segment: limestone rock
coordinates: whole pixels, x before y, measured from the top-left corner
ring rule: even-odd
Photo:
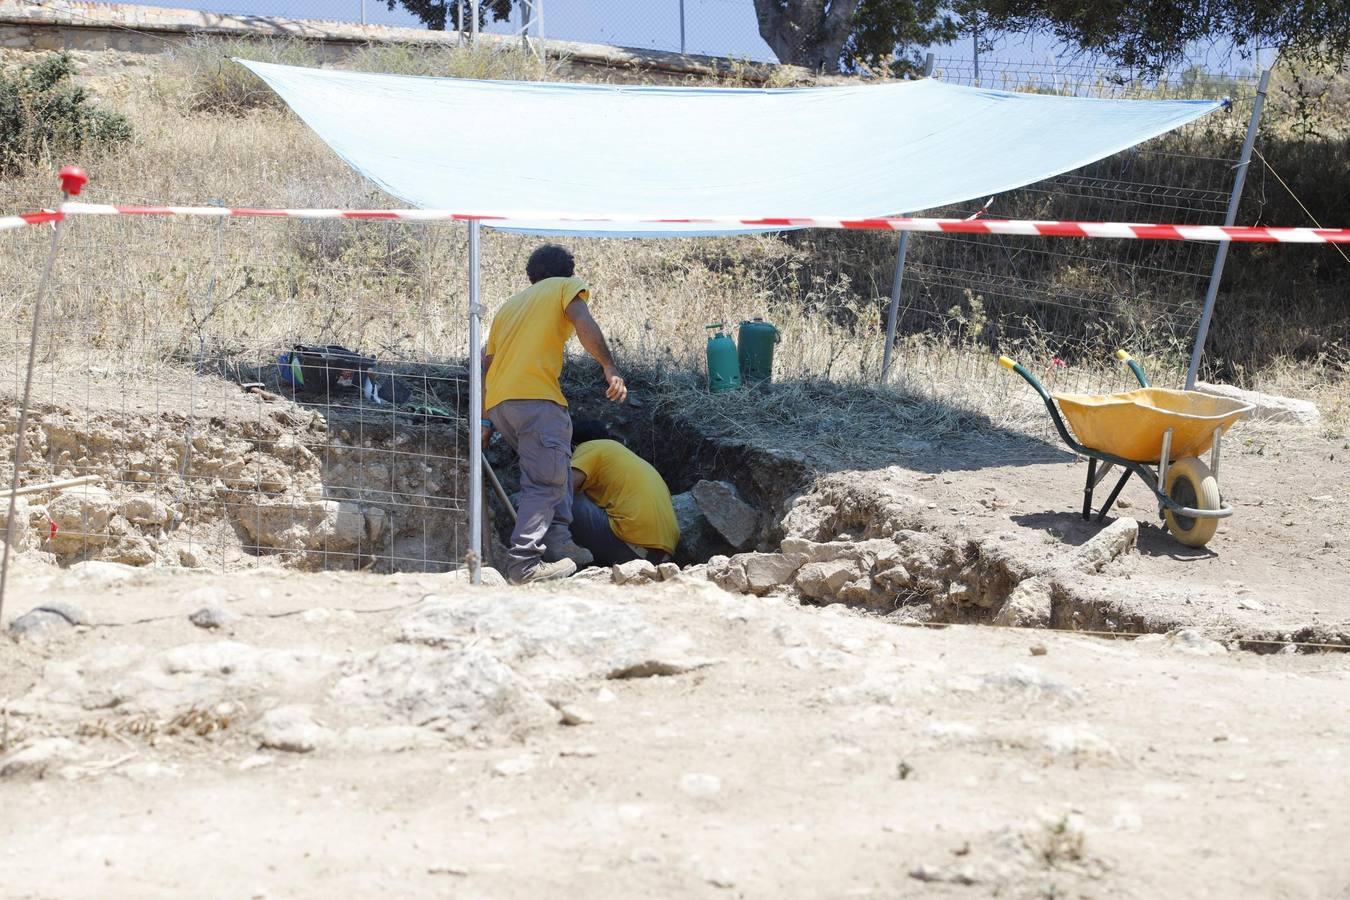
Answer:
[[[750,548],[756,540],[758,524],[758,516],[755,510],[741,499],[733,486],[725,482],[704,480],[697,483],[691,491],[699,509],[715,531],[719,534],[736,550],[745,550]]]
[[[632,669],[656,661],[682,665],[688,663],[693,641],[686,635],[651,624],[639,604],[603,600],[598,592],[581,589],[570,593],[563,581],[558,591],[544,601],[526,592],[482,590],[448,597],[432,596],[403,614],[396,621],[400,640],[454,650],[472,647],[489,654],[533,685],[555,684]]]
[[[131,524],[138,527],[159,527],[168,523],[172,517],[172,513],[164,503],[152,497],[141,495],[134,495],[123,500],[118,509],[121,515]]]
[[[672,562],[666,562],[657,565],[658,574],[661,581],[667,581],[676,577],[680,574],[681,570],[680,566]]]
[[[482,646],[430,648],[397,643],[354,659],[343,667],[343,674],[332,690],[332,699],[341,704],[372,709],[408,724],[434,729],[453,737],[463,737],[490,726],[509,733],[549,725],[557,721],[557,713],[504,662]]]
[[[707,575],[710,580],[725,590],[735,593],[748,593],[750,589],[747,575],[743,563],[738,559],[732,559],[721,556],[711,558],[707,565]]]
[[[364,514],[367,539],[373,544],[379,539],[385,527],[386,515],[384,510],[378,507],[372,507],[365,510]]]
[[[658,572],[656,566],[643,558],[612,566],[611,575],[613,583],[617,585],[650,583],[659,580]]]
[[[89,618],[83,609],[72,603],[65,601],[53,600],[45,603],[10,621],[9,630],[17,637],[35,637],[53,630],[62,630],[78,625],[89,625]]]
[[[235,522],[259,547],[294,551],[307,550],[351,552],[366,543],[367,519],[360,506],[356,502],[322,499],[322,486],[317,485],[302,496],[290,494],[269,495],[262,493],[246,493],[239,503],[229,508]]]
[[[1233,386],[1197,382],[1194,390],[1211,395],[1251,404],[1255,407],[1249,415],[1253,419],[1292,424],[1315,428],[1321,425],[1321,414],[1317,406],[1312,402],[1245,390]]]
[[[332,732],[315,721],[310,707],[302,705],[288,705],[271,710],[260,719],[253,731],[261,747],[296,753],[308,753],[330,743],[334,736]]]
[[[107,544],[111,539],[109,525],[117,506],[111,494],[105,489],[88,485],[82,485],[59,492],[47,506],[48,516],[56,531],[49,538],[50,549],[59,555],[72,555]]]
[[[9,625],[9,631],[18,638],[39,638],[53,631],[59,631],[72,627],[72,623],[60,614],[39,608],[31,611],[12,620]]]
[[[1052,583],[1047,577],[1033,577],[1020,582],[1013,590],[995,616],[994,621],[996,625],[1019,627],[1046,628],[1050,627],[1052,611]]]
[[[594,723],[594,717],[585,709],[577,705],[567,704],[559,708],[560,719],[563,725],[577,726]]]
[[[746,588],[749,592],[761,596],[782,585],[791,583],[799,565],[795,560],[781,553],[744,553],[732,558],[730,562],[739,565],[744,571]]]
[[[32,526],[30,508],[27,498],[20,496],[15,499],[14,545],[12,551],[21,552],[34,548],[37,544],[37,535]],[[0,497],[0,546],[4,543],[7,533],[8,497]]]
[[[685,492],[672,496],[672,503],[680,533],[680,537],[675,556],[681,562],[692,562],[706,559],[726,547],[725,542],[713,528],[701,510],[692,492]]]
[[[1099,572],[1109,563],[1133,549],[1136,545],[1139,527],[1138,522],[1133,519],[1123,518],[1116,520],[1078,548],[1063,562],[1062,568],[1071,568],[1087,574]]]
[[[798,589],[807,597],[817,600],[834,600],[844,586],[854,581],[864,574],[864,568],[860,561],[853,559],[837,559],[828,561],[806,563],[796,574],[795,582]]]
[[[41,779],[50,772],[89,755],[86,749],[68,739],[59,737],[40,739],[0,757],[0,779]]]
[[[189,621],[194,625],[207,630],[222,628],[234,623],[240,619],[239,615],[220,607],[203,607],[190,614]]]

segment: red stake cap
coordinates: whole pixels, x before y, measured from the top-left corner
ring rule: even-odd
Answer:
[[[89,179],[87,173],[81,168],[77,166],[64,166],[59,173],[63,192],[72,196],[78,196]]]

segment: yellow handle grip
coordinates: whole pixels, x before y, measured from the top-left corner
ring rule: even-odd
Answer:
[[[1000,356],[998,360],[999,365],[1007,369],[1012,370],[1017,364],[1015,360],[1007,356]]]
[[[1123,363],[1128,363],[1133,357],[1128,352],[1123,349],[1117,349],[1115,353],[1116,358]]]

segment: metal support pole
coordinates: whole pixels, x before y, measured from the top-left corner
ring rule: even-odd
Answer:
[[[360,21],[362,25],[367,25],[367,11],[366,0],[360,0]]]
[[[480,303],[480,246],[481,222],[474,220],[469,223],[468,245],[469,257],[469,354],[468,365],[470,378],[469,393],[469,551],[470,583],[476,585],[481,584],[483,514],[483,467],[481,434],[483,413],[481,323],[483,308]]]
[[[679,0],[679,23],[680,45],[680,52],[682,55],[686,53],[686,25],[685,4],[684,0]]]
[[[470,14],[470,34],[471,42],[476,44],[479,31],[479,0],[469,0]]]
[[[16,533],[15,519],[20,476],[24,458],[26,430],[35,365],[36,349],[40,332],[43,308],[57,254],[64,223],[62,218],[55,223],[52,238],[35,299],[26,374],[16,437],[16,443],[3,551],[3,557],[0,561],[0,616],[3,612],[9,560]]]
[[[1239,160],[1236,167],[1235,179],[1224,224],[1230,226],[1235,224],[1269,82],[1270,70],[1266,69],[1261,74],[1251,117]],[[1190,390],[1194,388],[1229,248],[1230,241],[1222,241],[1218,245],[1210,279],[1186,378],[1185,389]]]
[[[886,341],[883,353],[883,362],[881,380],[883,384],[888,380],[892,360],[893,348],[897,326],[898,308],[903,280],[903,272],[910,232],[902,232],[899,237],[890,301],[887,318]],[[926,56],[922,72],[924,77],[931,77],[935,64],[934,54],[930,52]]]
[[[909,232],[902,232],[899,238],[888,314],[881,380],[883,384],[888,382],[898,318],[898,308],[903,280],[903,273],[909,238]]]
[[[540,52],[543,53],[543,43],[546,37],[545,31],[544,8],[544,0],[534,0],[534,14],[536,25],[536,36],[540,44]]]

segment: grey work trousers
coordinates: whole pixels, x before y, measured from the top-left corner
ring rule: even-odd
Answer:
[[[571,418],[566,408],[548,400],[509,400],[498,404],[484,413],[495,429],[518,454],[521,486],[519,507],[508,553],[508,576],[522,576],[540,563],[546,547],[563,547],[571,542],[572,503],[570,461],[571,457]]]
[[[614,533],[607,513],[582,492],[573,496],[571,530],[577,544],[592,552],[596,565],[605,566],[619,564],[643,557],[655,565],[670,559],[670,555],[661,550],[642,548],[642,555]]]

